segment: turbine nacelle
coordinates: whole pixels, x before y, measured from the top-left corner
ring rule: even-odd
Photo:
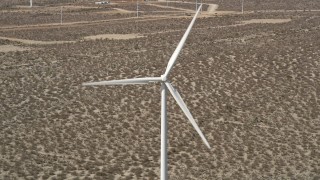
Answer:
[[[167,76],[163,75],[161,75],[161,78],[162,82],[166,82],[167,80]]]

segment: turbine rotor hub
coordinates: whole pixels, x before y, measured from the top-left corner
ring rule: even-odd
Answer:
[[[167,81],[167,77],[165,75],[161,75],[161,79],[164,83],[165,82]]]

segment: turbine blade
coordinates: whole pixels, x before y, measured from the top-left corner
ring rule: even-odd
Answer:
[[[190,122],[198,133],[205,144],[209,149],[211,148],[207,140],[201,131],[190,112],[183,100],[178,92],[169,82],[165,82],[166,85],[172,95],[178,104],[189,120]]]
[[[193,18],[186,31],[183,36],[174,52],[171,57],[168,63],[166,70],[164,74],[164,75],[166,78],[172,69],[180,52],[181,51],[188,36],[198,15],[202,7],[202,3],[199,8]]]
[[[84,86],[88,86],[105,85],[124,85],[141,84],[146,84],[152,82],[156,82],[161,81],[161,77],[147,77],[145,78],[139,78],[129,79],[115,80],[107,81],[93,82],[83,83]]]

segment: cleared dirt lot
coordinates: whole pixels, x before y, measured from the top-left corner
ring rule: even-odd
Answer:
[[[106,20],[100,15],[102,11],[93,10],[88,12],[87,22],[83,24],[81,16],[74,12],[77,18],[68,25],[49,24],[45,19],[26,16],[24,21],[14,18],[10,21],[2,19],[0,46],[0,179],[158,179],[160,166],[160,86],[156,84],[139,86],[107,87],[82,87],[82,82],[149,76],[158,76],[163,73],[170,57],[191,19],[184,11],[175,15],[163,13],[155,14],[150,10],[149,15],[141,14],[141,18],[134,18],[135,14],[125,13],[116,15]],[[168,105],[169,149],[169,175],[172,179],[320,179],[320,93],[320,15],[318,11],[263,12],[225,15],[205,14],[198,19],[172,73],[172,83],[176,86],[213,148],[207,149],[170,96]],[[72,41],[72,43],[28,44],[16,39],[30,41]],[[21,17],[24,13],[14,8],[3,11]],[[20,47],[25,51],[4,51],[2,47]],[[117,4],[116,8],[132,10],[130,4]],[[52,15],[55,10],[53,6],[41,10]],[[109,39],[110,35],[121,38]],[[90,36],[95,39],[84,39]]]

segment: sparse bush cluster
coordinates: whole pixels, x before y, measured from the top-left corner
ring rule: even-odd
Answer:
[[[180,8],[184,9],[195,10],[196,6],[195,1],[187,3],[181,2],[169,2],[168,5],[170,7]],[[203,11],[207,11],[207,9],[209,5],[207,4],[203,4],[202,9]],[[165,6],[168,4],[165,2],[159,2],[155,4],[159,4],[163,6]],[[198,2],[198,8],[200,5],[200,0]]]
[[[28,25],[60,23],[61,21],[61,12],[60,7],[45,8],[41,7],[36,7],[30,10],[21,10],[17,12],[6,11],[2,12],[0,18],[0,22],[3,26],[22,25]],[[82,21],[89,21],[106,20],[124,18],[131,17],[135,15],[129,14],[111,13],[105,13],[112,10],[112,7],[104,8],[76,8],[62,7],[63,15],[63,23],[75,22]]]
[[[320,3],[316,0],[245,0],[244,3],[244,9],[247,11],[255,11],[274,10],[312,10],[319,9],[320,7]],[[241,11],[241,4],[242,0],[205,0],[202,2],[209,4],[218,4],[219,6],[218,10],[227,11]],[[193,3],[196,1],[192,0],[182,0],[185,2],[189,2]]]
[[[138,7],[139,11],[149,12],[152,11],[172,11],[172,9],[170,8],[154,6],[151,4],[158,4],[156,3],[149,4],[144,2],[139,2]],[[135,1],[134,3],[118,4],[113,5],[112,7],[117,8],[124,9],[126,10],[135,12],[137,7],[137,5]]]
[[[188,25],[190,18],[181,18],[178,20],[175,18],[168,18],[170,19],[154,20],[145,21],[135,20],[129,20],[117,22],[114,21],[110,22],[103,22],[96,24],[82,26],[82,28],[79,28],[78,25],[72,25],[64,27],[55,28],[49,29],[36,29],[37,33],[33,33],[36,31],[33,29],[29,29],[6,31],[2,32],[3,36],[10,37],[25,39],[38,40],[48,41],[49,40],[57,41],[76,40],[80,40],[85,36],[101,34],[126,34],[137,33],[141,34],[158,33],[174,31],[178,30],[179,32],[183,32]],[[217,26],[221,26],[235,24],[237,20],[241,20],[243,18],[224,17],[214,18],[206,18],[200,19],[197,23],[197,28],[213,28]],[[120,48],[127,48],[125,44]],[[171,39],[169,42],[164,42],[170,44]]]

